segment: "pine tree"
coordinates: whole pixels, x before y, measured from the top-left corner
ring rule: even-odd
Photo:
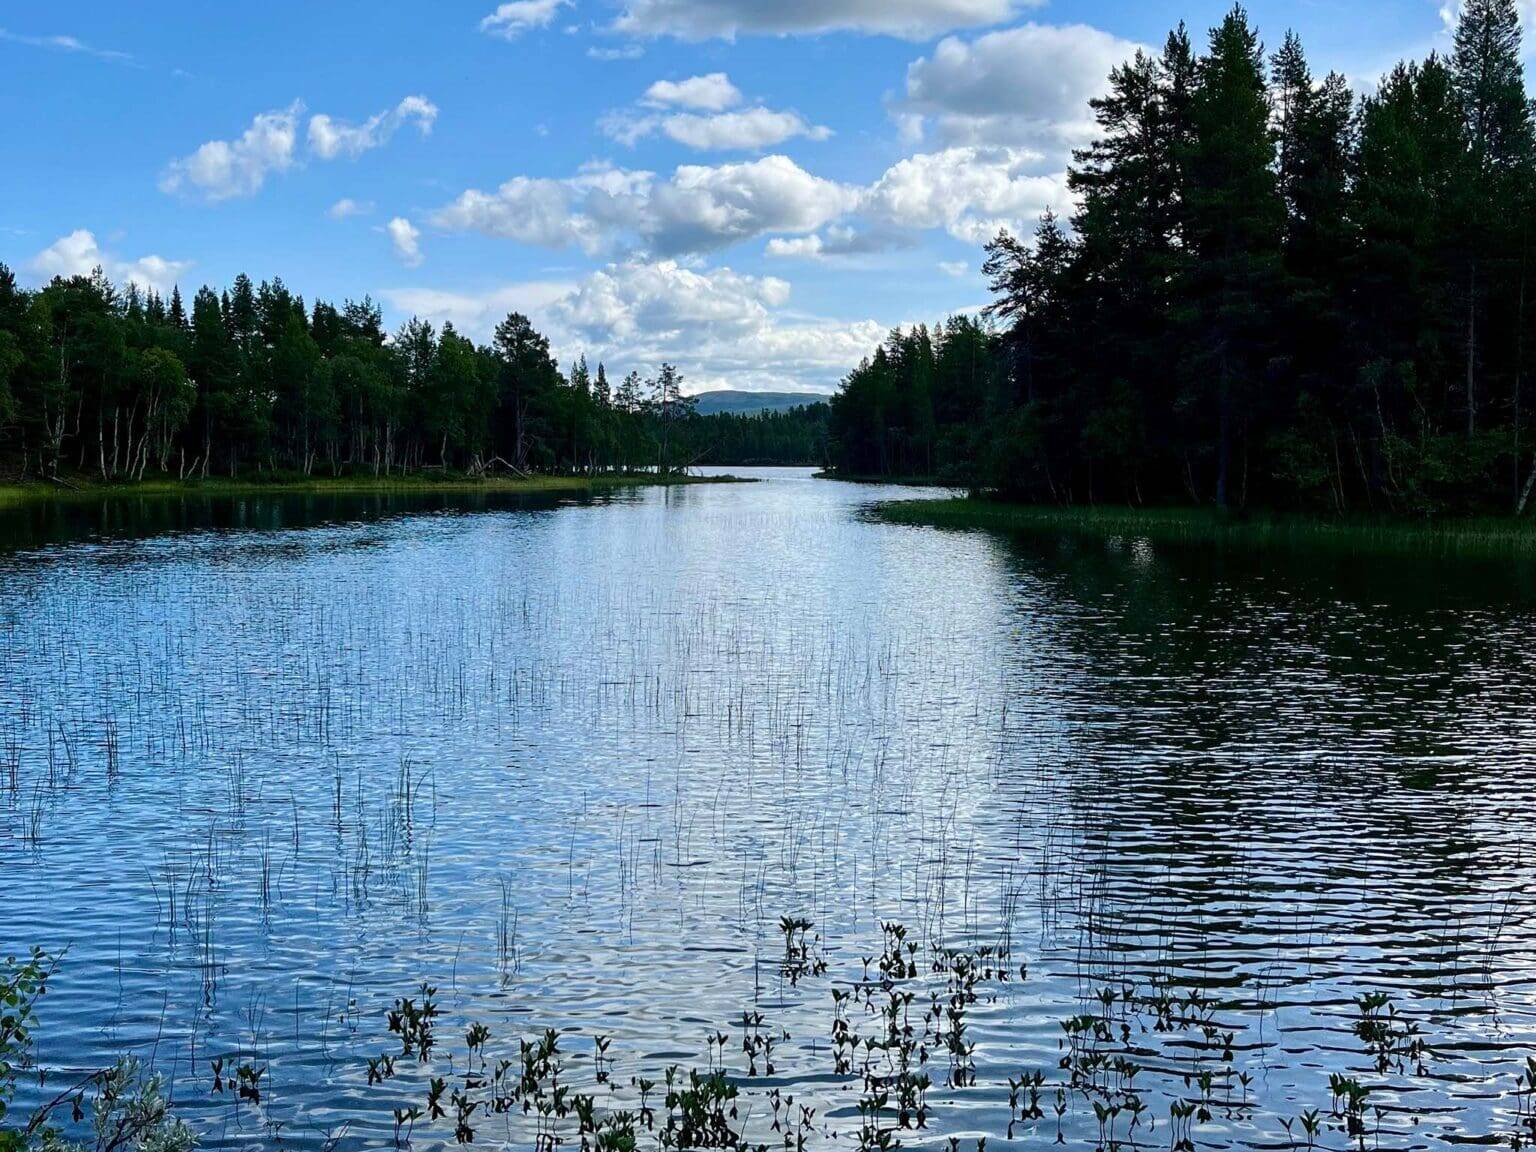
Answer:
[[[673,469],[671,449],[675,438],[675,425],[694,413],[695,401],[683,392],[684,377],[671,363],[663,363],[657,375],[649,384],[649,403],[659,422],[659,445],[658,470],[665,475]]]
[[[626,413],[633,413],[639,410],[642,400],[642,391],[641,378],[638,372],[631,371],[622,380],[615,393],[615,406],[620,410]]]
[[[1507,173],[1529,161],[1532,145],[1531,113],[1524,85],[1520,21],[1515,0],[1463,0],[1454,37],[1452,65],[1457,95],[1462,108],[1474,170],[1480,174]]]
[[[1271,59],[1272,92],[1276,134],[1278,138],[1277,185],[1292,220],[1297,218],[1299,210],[1296,202],[1304,134],[1314,96],[1312,76],[1299,38],[1294,31],[1287,31],[1282,47]]]
[[[231,335],[243,355],[250,355],[254,339],[257,333],[258,321],[255,290],[249,277],[240,272],[236,278],[229,296],[227,323]]]
[[[1240,4],[1211,33],[1209,53],[1200,61],[1193,113],[1196,136],[1189,162],[1188,208],[1195,256],[1192,289],[1202,331],[1195,356],[1193,380],[1209,380],[1215,389],[1205,406],[1214,409],[1217,428],[1215,502],[1224,509],[1230,503],[1233,441],[1242,442],[1271,332],[1272,305],[1279,269],[1279,241],[1285,213],[1275,185],[1269,99],[1264,75],[1262,46]]]
[[[1524,85],[1519,14],[1514,0],[1464,0],[1455,32],[1452,72],[1464,123],[1471,178],[1466,190],[1464,257],[1466,269],[1465,392],[1466,431],[1469,439],[1476,434],[1479,399],[1479,324],[1483,314],[1490,261],[1512,241],[1507,208],[1512,201],[1521,202],[1528,186],[1532,156],[1532,120]]]
[[[1181,272],[1181,221],[1184,192],[1180,139],[1185,129],[1174,122],[1174,107],[1182,101],[1169,87],[1168,77],[1182,73],[1184,44],[1176,32],[1168,46],[1169,67],[1141,53],[1111,74],[1108,94],[1091,103],[1101,133],[1093,145],[1079,152],[1068,181],[1084,205],[1073,222],[1079,241],[1076,257],[1079,298],[1074,304],[1074,323],[1104,334],[1078,358],[1076,403],[1094,429],[1089,457],[1113,458],[1133,491],[1142,462],[1119,436],[1120,429],[1145,426],[1152,411],[1168,411],[1173,398],[1167,387],[1177,360],[1178,332],[1170,317],[1171,291]]]

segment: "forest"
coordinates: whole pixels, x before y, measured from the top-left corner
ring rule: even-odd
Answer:
[[[831,452],[839,474],[938,477],[1030,502],[1290,507],[1333,512],[1524,512],[1536,482],[1536,445],[1525,381],[1532,311],[1531,234],[1536,205],[1536,135],[1523,70],[1520,19],[1514,0],[1464,0],[1448,54],[1398,64],[1363,97],[1338,72],[1317,78],[1294,34],[1270,55],[1241,6],[1212,30],[1202,54],[1181,25],[1157,55],[1142,53],[1114,71],[1092,110],[1100,132],[1076,155],[1068,178],[1075,206],[1069,217],[1045,216],[1031,239],[1000,233],[985,253],[993,300],[985,316],[896,332],[846,379],[831,409]]]
[[[700,464],[821,463],[826,455],[826,405],[778,413],[700,416],[683,390],[683,376],[669,364],[647,380],[634,371],[612,384],[602,363],[593,372],[582,358],[563,374],[544,338],[522,314],[509,315],[485,347],[454,331],[415,319],[386,334],[380,309],[371,301],[307,305],[278,279],[258,285],[242,274],[226,292],[200,288],[188,309],[178,288],[166,299],[131,284],[120,290],[102,274],[56,279],[38,291],[28,291],[0,264],[0,477],[68,482],[71,476],[107,481],[272,474],[404,473],[437,469],[476,474],[676,470]]]

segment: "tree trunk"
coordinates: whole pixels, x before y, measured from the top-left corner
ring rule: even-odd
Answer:
[[[1533,490],[1536,486],[1536,461],[1533,461],[1532,467],[1517,502],[1516,509],[1516,517],[1523,515]]]
[[[1224,511],[1228,506],[1228,485],[1230,458],[1230,417],[1229,390],[1225,360],[1223,357],[1220,379],[1218,460],[1216,490],[1216,506]]]
[[[1517,504],[1523,505],[1523,499],[1519,492],[1521,445],[1521,410],[1523,375],[1524,335],[1527,277],[1528,229],[1523,225],[1519,286],[1515,329],[1516,349],[1513,395],[1513,475],[1517,496]]]
[[[1475,435],[1476,425],[1476,381],[1475,377],[1476,339],[1477,265],[1474,261],[1471,268],[1469,284],[1468,316],[1466,350],[1467,433],[1469,440]]]

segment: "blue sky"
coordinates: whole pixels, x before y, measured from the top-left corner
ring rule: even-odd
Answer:
[[[1200,39],[1227,3],[1106,0],[554,0],[223,4],[11,3],[0,4],[0,97],[12,111],[0,132],[0,258],[30,284],[101,263],[115,279],[183,288],[278,276],[309,299],[374,296],[393,325],[415,313],[484,338],[507,310],[526,311],[550,336],[563,362],[582,352],[617,374],[674,360],[692,387],[829,389],[887,329],[984,303],[979,242],[999,225],[1028,229],[1043,207],[1069,210],[1061,180],[1068,152],[1084,135],[1084,105],[1112,64],[1185,18]],[[1363,88],[1396,59],[1446,45],[1443,0],[1263,1],[1249,5],[1270,46],[1294,26],[1319,73],[1337,67]]]

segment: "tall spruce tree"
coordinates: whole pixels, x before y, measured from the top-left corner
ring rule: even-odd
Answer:
[[[1479,328],[1490,287],[1505,289],[1509,270],[1494,266],[1499,253],[1508,253],[1512,236],[1510,207],[1525,202],[1532,158],[1532,128],[1530,104],[1525,92],[1519,14],[1514,0],[1463,0],[1455,32],[1452,68],[1469,154],[1469,178],[1463,210],[1465,274],[1465,395],[1466,429],[1469,439],[1476,433],[1479,404]]]
[[[1232,501],[1233,451],[1247,452],[1246,432],[1261,398],[1258,389],[1272,337],[1271,322],[1280,264],[1280,238],[1284,214],[1272,163],[1274,151],[1262,45],[1240,4],[1212,31],[1208,53],[1200,61],[1192,113],[1195,135],[1188,166],[1188,207],[1194,255],[1190,286],[1200,326],[1188,380],[1197,405],[1208,413],[1216,425],[1214,497],[1219,508]],[[1238,502],[1246,499],[1246,484],[1238,483]]]

